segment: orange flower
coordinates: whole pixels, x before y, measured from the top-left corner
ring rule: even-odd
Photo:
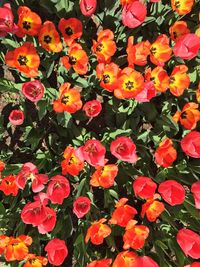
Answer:
[[[176,11],[179,15],[183,15],[188,14],[191,10],[194,3],[194,0],[171,0],[171,4],[173,11]]]
[[[135,45],[133,44],[134,40],[134,37],[132,36],[131,35],[128,39],[128,45],[126,51],[128,55],[128,61],[129,67],[134,67],[134,64],[141,66],[145,66],[147,63],[147,58],[150,53],[150,49],[151,45],[149,42],[150,41],[144,41],[140,42]]]
[[[90,239],[91,241],[94,245],[98,245],[103,243],[104,239],[105,238],[111,234],[111,228],[103,223],[106,222],[106,219],[103,218],[98,221],[93,222],[91,226],[88,228],[87,233],[85,239],[85,241],[87,244]]]
[[[199,81],[198,88],[196,90],[196,98],[199,103],[200,101],[200,83]]]
[[[90,182],[90,186],[91,185],[95,187],[96,187],[100,186],[104,188],[108,188],[112,186],[113,186],[115,177],[116,177],[118,172],[118,168],[117,165],[111,164],[107,164],[109,165],[101,166],[97,167],[96,171],[92,174]]]
[[[173,119],[176,123],[177,122],[180,120],[181,125],[182,125],[187,129],[192,130],[196,128],[197,124],[197,123],[200,119],[200,113],[198,109],[199,105],[193,102],[189,102],[183,107],[182,111],[177,111],[173,117]]]
[[[149,234],[149,228],[143,225],[136,225],[137,223],[138,222],[134,220],[130,220],[127,225],[126,227],[126,231],[123,237],[124,244],[123,249],[129,249],[130,247],[134,249],[139,249],[143,247],[146,240]]]
[[[112,31],[108,29],[104,30],[102,30],[98,35],[97,41],[93,40],[92,52],[96,54],[98,62],[101,63],[109,63],[112,57],[116,51],[116,44],[114,40],[113,42],[114,36],[114,35]]]
[[[112,263],[112,259],[108,258],[110,259],[102,259],[93,261],[86,265],[88,266],[85,267],[110,267],[111,263]]]
[[[190,83],[190,79],[188,75],[186,73],[188,69],[186,65],[177,65],[179,66],[175,66],[170,76],[169,88],[171,93],[176,96],[181,96],[186,88],[188,88],[188,87]]]
[[[4,250],[8,244],[10,239],[9,237],[4,235],[0,235],[0,255],[2,255],[4,251]]]
[[[120,0],[120,2],[122,6],[133,3],[135,0]]]
[[[151,45],[150,50],[150,58],[151,62],[155,64],[156,65],[160,66],[164,66],[165,65],[163,64],[169,60],[171,56],[172,50],[169,46],[169,38],[165,35],[163,34],[159,36],[158,37],[155,42]]]
[[[146,215],[147,219],[151,222],[154,222],[160,215],[165,209],[165,207],[163,203],[159,201],[155,200],[160,196],[157,194],[155,194],[153,198],[151,198],[147,199],[146,204],[145,202],[142,206],[141,216],[143,219],[146,213]]]
[[[59,99],[54,101],[53,105],[53,109],[57,112],[65,112],[74,113],[79,110],[80,110],[82,106],[82,102],[80,98],[80,93],[76,90],[74,88],[70,88],[71,84],[69,83],[63,83],[65,84],[61,85],[59,89],[60,97]]]
[[[109,223],[114,224],[116,224],[122,227],[126,227],[127,223],[137,214],[137,210],[131,206],[129,205],[125,205],[128,200],[127,198],[121,198],[117,203],[115,206],[116,208],[112,215],[111,220],[110,218]]]
[[[160,143],[158,148],[156,149],[155,154],[155,160],[156,164],[157,164],[161,166],[166,168],[172,165],[175,160],[176,160],[177,156],[177,152],[175,148],[173,147],[173,143],[171,139],[167,138]]]
[[[184,21],[176,21],[169,29],[170,36],[172,40],[176,42],[177,41],[179,37],[183,36],[185,34],[189,33],[190,31],[187,26],[187,23]]]
[[[68,54],[69,52],[69,56],[63,56],[61,60],[65,68],[69,70],[71,67],[75,70],[74,71],[81,75],[83,75],[87,73],[88,69],[88,57],[86,53],[82,48],[80,44],[74,43],[69,47]]]
[[[18,189],[19,189],[16,183],[16,176],[10,175],[5,177],[0,181],[0,190],[4,192],[5,196],[6,194],[7,196],[13,194],[11,195],[16,196],[18,193]]]
[[[37,256],[34,254],[29,254],[25,257],[26,263],[22,266],[25,267],[39,267],[46,266],[48,262],[47,258],[41,256]]]
[[[16,238],[10,237],[9,243],[7,245],[4,251],[4,254],[6,261],[25,260],[24,259],[28,254],[28,245],[29,247],[32,243],[32,238],[28,236],[22,235]]]
[[[134,266],[134,264],[136,260],[138,257],[139,256],[135,253],[131,251],[122,251],[124,252],[120,252],[115,259],[113,264],[112,267],[129,267]]]
[[[157,92],[164,92],[168,89],[169,85],[169,77],[167,73],[163,68],[158,66],[151,71],[151,68],[148,68],[145,73],[145,77],[147,81],[153,81],[154,85],[155,88]]]
[[[62,49],[62,43],[61,43],[59,34],[56,29],[54,23],[50,21],[46,21],[42,26],[39,33],[38,38],[41,45],[44,49],[50,52],[60,52]]]
[[[0,161],[0,171],[1,173],[4,169],[6,164],[1,160]]]
[[[100,85],[102,87],[106,90],[110,92],[117,88],[117,80],[119,72],[120,71],[119,66],[114,63],[110,63],[106,65],[106,64],[103,63],[99,63],[96,68],[96,71],[97,77],[101,80]]]
[[[20,6],[17,12],[19,17],[18,21],[18,25],[17,23],[19,29],[17,33],[16,34],[17,36],[22,37],[26,34],[33,36],[37,36],[41,27],[42,23],[40,16],[36,14],[37,13],[31,11],[28,7],[24,6]]]
[[[58,28],[62,34],[64,38],[65,43],[69,46],[73,44],[71,43],[75,42],[73,41],[81,37],[82,35],[83,28],[82,23],[79,19],[75,18],[71,18],[67,19],[61,18],[58,25]]]
[[[64,152],[64,157],[66,159],[61,162],[62,171],[62,174],[65,175],[69,173],[69,174],[73,176],[77,176],[79,173],[79,172],[83,170],[84,166],[84,162],[83,162],[77,157],[76,157],[75,153],[75,149],[73,147],[69,146],[68,145]]]
[[[133,98],[138,94],[144,89],[144,79],[141,73],[134,70],[131,68],[127,67],[122,70],[117,83],[118,87],[118,88],[114,90],[114,96],[120,99]]]
[[[7,65],[11,67],[16,68],[20,71],[24,73],[29,77],[34,77],[38,76],[38,68],[40,64],[40,59],[35,48],[33,44],[29,42],[25,42],[22,46],[17,48],[12,51],[7,52],[5,57],[5,61]]]

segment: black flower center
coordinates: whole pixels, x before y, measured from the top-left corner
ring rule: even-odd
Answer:
[[[22,24],[24,29],[29,30],[31,27],[31,23],[27,21],[24,21]]]
[[[73,33],[73,31],[71,27],[67,27],[65,30],[65,33],[69,36],[71,36]]]
[[[53,38],[48,35],[45,35],[43,40],[45,40],[43,41],[47,44],[51,43],[52,39]]]
[[[187,112],[185,110],[184,112],[182,112],[180,117],[182,118],[180,119],[186,119],[187,117]]]
[[[150,51],[153,55],[156,54],[156,50],[158,50],[154,47],[153,46],[150,50]]]
[[[126,84],[125,82],[126,88],[126,89],[131,90],[134,88],[134,83],[130,81],[129,80]]]
[[[102,43],[98,44],[98,46],[96,47],[96,51],[99,52],[101,52],[103,48],[104,47]]]
[[[61,103],[66,104],[69,102],[69,96],[63,96],[61,100]]]
[[[175,1],[174,5],[175,5],[176,8],[179,8],[180,6],[180,1]]]
[[[28,62],[28,60],[26,56],[24,56],[20,55],[17,60],[21,66],[26,66]]]
[[[72,65],[76,64],[77,59],[73,56],[72,56],[70,57],[69,58],[69,63]]]
[[[108,74],[104,74],[106,75],[103,75],[103,82],[105,83],[109,83],[110,81],[110,76]]]

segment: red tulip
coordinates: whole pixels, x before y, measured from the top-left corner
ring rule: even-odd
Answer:
[[[186,229],[182,228],[184,229],[179,230],[176,238],[179,245],[183,251],[186,255],[187,257],[188,255],[191,257],[195,259],[199,259],[200,257],[200,235],[199,235],[191,230],[190,229]]]
[[[162,197],[166,202],[172,206],[179,205],[183,203],[185,199],[185,190],[183,186],[179,183],[173,180],[169,180],[162,182],[159,186],[158,191]]]
[[[195,202],[195,207],[198,209],[200,209],[200,181],[193,183],[191,189],[191,193],[192,191]]]
[[[90,117],[94,117],[98,116],[102,109],[102,107],[101,103],[97,100],[91,100],[93,101],[89,101],[85,103],[83,107],[83,111],[85,111],[86,115],[86,116]]]
[[[70,193],[70,184],[68,180],[68,179],[63,176],[59,175],[55,175],[57,176],[52,177],[47,189],[47,194],[49,198],[53,204],[57,203],[58,204],[62,204],[64,199],[68,197]]]
[[[139,102],[149,102],[152,98],[156,96],[156,90],[154,86],[154,84],[151,80],[150,82],[145,82],[144,87],[144,88],[140,93],[135,96],[135,99]]]
[[[124,25],[130,28],[135,28],[142,24],[144,21],[147,13],[147,9],[146,9],[145,5],[138,1],[136,1],[134,2],[124,6],[123,8],[122,15],[122,21]]]
[[[0,37],[3,37],[7,35],[7,33],[11,33],[17,29],[17,27],[14,23],[14,17],[12,12],[11,7],[9,3],[5,3],[0,9]]]
[[[102,145],[100,141],[96,140],[88,140],[85,144],[85,145],[80,147],[75,151],[75,155],[82,161],[86,161],[92,166],[104,166],[105,162],[105,156],[106,150],[104,146]]]
[[[157,187],[156,183],[152,181],[152,179],[148,177],[142,176],[138,176],[134,182],[133,183],[133,190],[136,197],[139,196],[140,198],[147,199],[153,197],[155,193],[155,191]]]
[[[173,49],[174,55],[177,57],[179,57],[186,60],[194,58],[198,53],[199,48],[200,50],[200,37],[193,33],[189,33],[180,37],[176,43]]]
[[[42,99],[42,98],[44,94],[44,88],[43,84],[39,81],[38,80],[34,80],[34,81],[27,82],[23,84],[22,89],[22,91],[25,97],[31,101],[33,102],[37,102]]]
[[[38,225],[38,229],[39,233],[44,234],[45,234],[52,231],[54,229],[56,222],[56,211],[55,213],[54,209],[47,207],[45,207],[45,218],[42,223]]]
[[[18,126],[23,124],[24,120],[24,115],[23,111],[19,110],[12,110],[9,116],[9,120],[11,124]]]
[[[21,214],[21,218],[24,223],[27,224],[31,224],[35,226],[42,224],[42,223],[46,218],[45,206],[39,201],[34,201],[36,202],[27,203],[22,210]]]
[[[189,156],[195,158],[200,158],[200,132],[194,131],[193,131],[184,136],[183,139],[181,141],[181,147],[184,152]]]
[[[92,15],[96,10],[97,4],[97,0],[80,0],[80,7],[81,11],[84,16],[92,16]]]
[[[44,174],[38,174],[38,170],[36,166],[30,162],[26,162],[28,163],[23,164],[21,171],[18,174],[16,178],[16,182],[18,186],[20,189],[24,189],[26,184],[28,180],[31,180],[32,184],[32,189],[34,193],[39,192],[43,190],[44,188],[44,184],[46,184],[48,180],[48,176]]]
[[[73,211],[76,215],[78,218],[82,218],[85,214],[87,214],[90,209],[91,203],[90,199],[86,197],[81,196],[79,197],[75,200],[75,201],[73,205]]]
[[[64,240],[60,240],[60,239],[55,238],[48,242],[48,243],[45,247],[45,251],[47,252],[48,256],[49,263],[53,264],[51,265],[59,266],[63,263],[68,254],[68,250]]]
[[[134,163],[137,161],[138,157],[136,154],[136,147],[132,140],[129,138],[124,136],[120,136],[122,137],[119,137],[115,140],[111,142],[110,149],[111,153],[117,158],[120,160],[125,161],[130,163]]]

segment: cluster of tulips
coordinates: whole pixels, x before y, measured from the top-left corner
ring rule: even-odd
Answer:
[[[155,40],[151,42],[143,37],[140,42],[136,42],[133,35],[129,36],[126,47],[127,67],[121,66],[115,62],[114,57],[118,50],[116,38],[113,31],[107,28],[98,30],[96,39],[92,40],[92,45],[87,51],[81,42],[84,32],[84,26],[81,20],[75,17],[59,19],[58,25],[51,21],[42,21],[41,17],[26,6],[20,6],[17,11],[18,19],[16,24],[10,3],[4,4],[0,9],[0,37],[4,38],[9,35],[14,36],[20,43],[19,47],[5,52],[5,63],[12,71],[16,71],[30,80],[23,83],[21,90],[22,96],[36,105],[45,95],[45,87],[42,81],[40,51],[51,54],[56,53],[60,55],[58,64],[63,66],[66,72],[71,71],[86,79],[95,55],[96,64],[95,71],[100,89],[119,101],[133,100],[139,103],[149,102],[157,96],[166,93],[168,89],[171,96],[175,98],[181,97],[189,87],[191,82],[186,63],[175,65],[170,73],[166,65],[172,57],[178,58],[186,62],[196,57],[200,48],[200,30],[198,26],[191,32],[186,21],[182,20],[183,16],[190,13],[194,4],[194,0],[171,0],[171,9],[182,17],[169,27],[169,36],[162,34],[155,36]],[[5,163],[0,160],[0,190],[6,196],[16,197],[19,193],[27,187],[32,194],[32,200],[26,198],[20,214],[22,223],[36,227],[38,234],[44,235],[50,233],[55,229],[57,221],[57,211],[67,198],[74,195],[73,186],[68,176],[76,177],[90,168],[89,183],[91,190],[96,187],[105,190],[114,186],[122,163],[132,165],[144,159],[145,155],[139,155],[137,151],[137,145],[133,137],[128,137],[123,134],[114,138],[109,144],[105,144],[96,138],[91,138],[82,145],[75,147],[71,144],[67,145],[60,163],[60,173],[50,177],[45,173],[40,173],[37,166],[31,162],[24,163],[17,174],[4,175]],[[141,176],[134,177],[132,184],[132,194],[134,199],[139,200],[142,204],[138,207],[126,203],[131,200],[124,196],[120,197],[108,216],[103,216],[97,220],[92,220],[85,233],[84,241],[86,247],[89,242],[96,246],[103,244],[105,239],[111,235],[115,226],[120,227],[123,234],[123,251],[119,251],[115,258],[102,258],[92,259],[87,263],[87,267],[158,267],[156,260],[141,252],[151,232],[151,228],[143,224],[145,220],[152,224],[157,221],[165,210],[165,205],[175,206],[183,204],[187,194],[192,193],[195,209],[200,210],[200,181],[194,182],[186,189],[183,184],[172,179],[168,179],[158,184],[153,177]],[[200,132],[196,129],[200,118],[199,104],[200,98],[200,82],[194,92],[196,101],[188,102],[181,109],[177,108],[171,116],[174,124],[179,124],[186,132],[178,144],[171,138],[166,137],[159,143],[152,155],[155,165],[162,168],[172,167],[177,158],[180,149],[187,158],[200,159]],[[0,252],[7,262],[24,261],[23,267],[42,267],[49,263],[55,266],[61,266],[68,256],[67,241],[54,237],[46,244],[43,253],[45,257],[29,253],[29,247],[34,241],[34,237],[22,235],[16,237],[4,235],[0,235]],[[81,109],[90,120],[96,118],[102,113],[104,102],[98,99],[85,100],[80,89],[72,85],[69,81],[65,81],[58,87],[58,97],[51,102],[54,113],[61,113],[66,112],[72,115]],[[136,0],[120,0],[119,7],[121,11],[121,21],[124,26],[131,29],[136,28],[144,23],[149,11],[146,4]],[[183,227],[177,230],[176,240],[181,250],[188,256],[195,260],[200,259],[200,235],[187,227]],[[74,200],[71,208],[78,220],[85,220],[86,216],[90,214],[95,201],[88,196],[82,195]],[[80,11],[84,16],[93,17],[98,7],[98,0],[80,0]],[[8,118],[13,127],[23,125],[26,118],[22,109],[13,109]],[[184,267],[200,267],[200,262],[194,262]],[[108,151],[116,162],[109,162]],[[35,42],[27,41],[26,37],[34,37]],[[150,0],[150,6],[160,0]],[[138,72],[137,67],[144,70]],[[135,221],[135,216],[140,219]]]

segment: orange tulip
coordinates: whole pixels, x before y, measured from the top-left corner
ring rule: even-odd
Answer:
[[[155,152],[155,160],[156,164],[160,165],[161,166],[166,168],[172,165],[175,160],[176,160],[177,156],[177,152],[175,148],[173,147],[173,143],[171,139],[167,138],[161,142]]]
[[[194,0],[171,0],[171,4],[173,11],[175,11],[180,15],[184,15],[190,13],[191,10],[194,3]]]
[[[10,175],[9,175],[5,177],[0,181],[0,190],[4,192],[5,196],[6,194],[7,196],[13,194],[11,195],[16,196],[18,193],[19,188],[18,187],[16,183],[16,176]]]
[[[199,81],[198,88],[196,90],[196,98],[199,103],[200,101],[200,83]]]
[[[106,222],[106,219],[103,218],[98,221],[93,222],[91,226],[88,228],[87,233],[85,239],[85,241],[87,244],[90,239],[91,241],[94,245],[98,245],[103,243],[104,239],[105,238],[111,234],[111,228],[105,224],[103,223]]]
[[[98,35],[97,41],[93,40],[92,52],[95,54],[99,63],[109,63],[111,59],[111,57],[115,54],[116,50],[116,44],[114,40],[114,35],[112,31],[108,29],[104,30],[102,30]]]
[[[186,65],[177,65],[179,66],[175,66],[170,76],[169,88],[171,93],[176,96],[181,96],[186,88],[188,88],[190,83],[190,79],[188,75],[186,73],[188,69]]]
[[[126,226],[130,220],[134,218],[134,217],[137,213],[137,210],[133,207],[129,205],[128,205],[125,203],[129,200],[126,198],[121,198],[117,203],[115,206],[116,208],[112,215],[111,219],[109,221],[110,224],[116,224],[122,227],[126,227]]]
[[[144,79],[141,73],[134,70],[134,69],[128,67],[122,70],[117,83],[118,87],[118,88],[114,90],[114,96],[120,99],[133,98],[138,94],[144,89]]]
[[[169,77],[167,73],[163,68],[158,66],[151,71],[151,68],[148,68],[145,73],[145,77],[147,81],[153,81],[154,85],[155,88],[157,92],[164,92],[168,89],[169,85]]]
[[[38,38],[40,43],[43,48],[49,52],[60,52],[62,49],[62,43],[61,43],[59,34],[56,29],[54,24],[50,21],[46,21],[42,26],[39,33]]]
[[[136,225],[137,223],[138,222],[134,220],[130,220],[127,225],[126,227],[126,231],[123,237],[124,244],[123,249],[129,249],[130,247],[134,249],[139,249],[143,247],[146,240],[149,234],[149,228],[143,225]]]
[[[29,42],[27,42],[22,45],[22,46],[17,48],[12,51],[7,52],[5,57],[5,61],[8,66],[15,68],[17,68],[17,69],[25,74],[29,77],[34,77],[38,76],[38,68],[40,64],[40,59],[35,48],[33,44]]]
[[[69,83],[65,83],[61,85],[59,89],[60,97],[60,98],[54,101],[53,105],[53,109],[58,113],[63,112],[75,113],[76,111],[80,110],[82,106],[82,102],[80,98],[80,93],[76,90],[74,88],[70,88],[71,84]]]
[[[69,52],[69,56],[63,56],[61,60],[63,64],[66,69],[70,69],[72,67],[78,74],[83,75],[87,73],[88,69],[88,57],[86,53],[82,48],[80,44],[74,43],[69,47],[68,54]]]
[[[163,34],[159,36],[158,37],[155,42],[151,45],[150,50],[150,59],[153,64],[160,66],[164,66],[164,63],[168,61],[170,58],[172,53],[172,49],[169,46],[169,38],[165,35]]]
[[[9,237],[4,235],[0,235],[0,254],[1,256],[4,252],[4,250],[8,244],[10,240],[10,238]]]
[[[110,92],[117,88],[118,77],[120,70],[118,65],[114,63],[110,63],[106,65],[107,64],[101,63],[99,63],[96,68],[96,72],[97,76],[100,80],[100,86],[106,90]]]
[[[74,41],[82,36],[83,27],[82,23],[79,19],[75,18],[71,18],[67,19],[61,18],[58,25],[58,28],[62,34],[64,38],[65,43],[69,46],[72,45],[72,44]]]
[[[73,176],[77,176],[79,173],[79,172],[83,170],[84,166],[84,162],[83,162],[77,157],[76,157],[75,153],[75,149],[73,147],[69,146],[68,145],[64,152],[64,157],[66,159],[61,162],[62,171],[62,174],[65,175],[69,173],[69,174]]]
[[[112,267],[129,267],[134,266],[134,264],[136,260],[138,257],[139,256],[135,253],[131,251],[122,251],[124,252],[120,252],[115,259],[113,263]]]
[[[160,196],[157,194],[155,194],[153,198],[147,199],[146,204],[145,202],[142,206],[141,216],[143,219],[146,213],[146,215],[147,219],[151,222],[154,222],[160,215],[165,209],[165,207],[163,203],[159,201],[156,200],[154,200]]]
[[[190,31],[187,26],[187,23],[184,21],[176,21],[169,29],[170,36],[172,40],[176,42],[177,41],[179,37],[183,36],[185,34],[189,33]]]
[[[135,0],[120,0],[120,2],[122,6],[133,3]]]
[[[200,112],[198,109],[199,105],[195,103],[191,102],[189,102],[183,107],[182,111],[177,111],[173,117],[173,119],[176,123],[177,122],[180,120],[181,125],[182,125],[187,129],[192,130],[196,128],[197,124],[197,123],[200,119]]]
[[[6,247],[4,251],[4,254],[6,261],[25,260],[24,259],[28,254],[28,246],[30,246],[32,242],[32,238],[28,236],[22,235],[16,238],[12,237],[11,236],[9,242]]]
[[[134,41],[134,37],[132,36],[131,35],[128,39],[128,45],[126,51],[128,55],[128,61],[129,67],[134,67],[134,64],[141,66],[145,66],[147,63],[147,58],[150,53],[150,49],[151,45],[149,42],[150,41],[143,41],[138,43],[134,45],[133,43]]]
[[[96,187],[100,186],[104,188],[108,188],[112,186],[113,186],[115,177],[116,177],[118,172],[118,168],[117,165],[111,164],[107,164],[109,165],[101,166],[97,167],[96,171],[92,174],[90,182],[90,186],[91,185],[95,187]]]
[[[26,263],[22,266],[25,267],[39,267],[46,266],[48,262],[47,258],[41,256],[37,256],[34,254],[29,254],[25,257]]]
[[[16,33],[17,36],[22,37],[26,34],[33,36],[37,36],[41,27],[42,23],[40,16],[34,12],[31,11],[28,7],[24,6],[20,6],[17,12],[19,17],[18,22],[18,30]]]

